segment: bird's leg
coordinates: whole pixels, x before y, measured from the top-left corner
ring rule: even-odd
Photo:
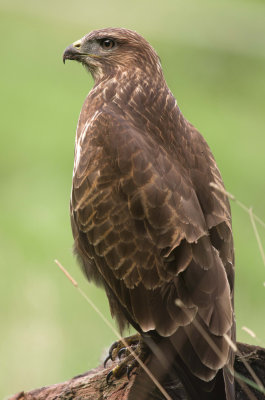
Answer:
[[[109,360],[110,360],[114,361],[117,357],[118,356],[120,360],[122,354],[126,353],[126,355],[130,354],[128,347],[131,347],[132,349],[136,347],[140,340],[140,334],[136,334],[131,336],[125,337],[122,342],[122,340],[117,341],[112,344],[109,350],[109,353],[107,357],[104,362],[104,366],[105,368],[108,361]],[[124,342],[126,342],[127,346],[126,347]]]
[[[120,360],[122,357],[122,361],[108,373],[107,378],[108,383],[112,377],[118,379],[126,373],[129,380],[132,371],[138,366],[138,363],[131,351],[133,351],[139,359],[140,358],[143,362],[147,358],[148,352],[148,348],[144,343],[142,339],[140,334],[136,334],[129,337],[123,338],[127,345],[126,348],[123,341],[118,341],[114,343],[110,348],[108,357],[104,360],[104,367],[109,359],[114,360],[118,357]]]

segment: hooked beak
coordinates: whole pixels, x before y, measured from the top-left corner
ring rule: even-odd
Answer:
[[[82,41],[78,40],[66,48],[63,54],[63,62],[64,64],[66,59],[73,60],[81,61],[82,57],[85,54],[80,53],[81,42]]]

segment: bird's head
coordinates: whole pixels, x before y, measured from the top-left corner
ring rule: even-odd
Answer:
[[[132,68],[138,68],[147,72],[150,76],[154,73],[162,72],[159,58],[152,46],[141,36],[135,32],[130,30],[119,28],[108,28],[100,30],[92,31],[79,40],[67,47],[63,55],[64,63],[66,59],[79,61],[89,70],[96,81],[105,78],[114,74],[119,70],[128,70]]]

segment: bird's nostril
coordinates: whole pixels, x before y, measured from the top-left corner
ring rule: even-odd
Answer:
[[[76,48],[80,48],[81,46],[81,41],[79,40],[75,42],[74,41],[73,46]]]

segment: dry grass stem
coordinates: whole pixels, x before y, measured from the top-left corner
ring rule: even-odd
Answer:
[[[251,336],[251,337],[256,339],[256,334],[250,329],[244,326],[241,328],[243,330]]]
[[[240,201],[236,199],[236,197],[232,194],[227,191],[222,187],[218,185],[211,181],[210,186],[218,190],[222,193],[226,195],[228,198],[232,200],[238,205],[245,211],[249,214],[249,207],[248,207]],[[253,218],[262,226],[265,228],[265,222],[255,214],[253,212]]]
[[[76,288],[78,287],[78,284],[77,283],[68,272],[62,265],[59,261],[55,259],[54,261],[57,265],[67,277]]]
[[[124,339],[115,328],[102,313],[93,302],[86,294],[78,285],[78,284],[74,279],[58,260],[55,260],[55,262],[66,276],[71,282],[79,292],[81,295],[94,310],[111,330],[115,335],[124,345],[129,351],[139,364],[144,370],[149,377],[157,387],[161,393],[162,393],[166,400],[172,400],[171,398],[165,390],[151,372],[147,367],[142,361],[130,347]]]
[[[252,208],[249,208],[249,214],[252,225],[254,232],[258,245],[260,251],[264,266],[265,266],[265,256],[263,247],[261,241],[256,225],[254,218],[254,214],[253,213]]]
[[[258,337],[257,336],[254,331],[245,326],[244,325],[241,329],[244,331],[250,336],[255,339],[258,344],[262,347],[265,347],[265,345],[263,341]]]

